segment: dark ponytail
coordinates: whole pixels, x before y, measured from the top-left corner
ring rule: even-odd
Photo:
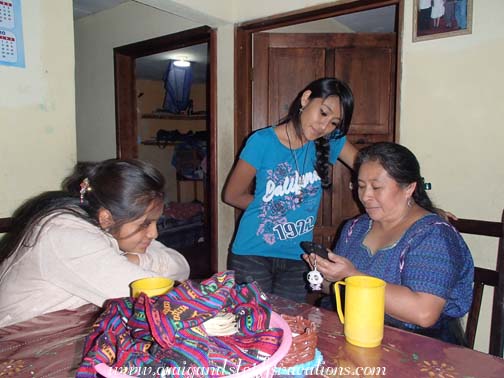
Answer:
[[[72,214],[94,225],[99,227],[98,214],[100,208],[107,209],[112,215],[114,222],[114,228],[118,228],[125,223],[141,217],[152,202],[158,198],[161,202],[163,198],[164,179],[161,173],[150,164],[137,160],[123,160],[112,159],[97,163],[77,163],[71,175],[64,179],[61,191],[51,191],[43,193],[26,201],[14,212],[12,228],[0,241],[0,264],[12,255],[21,245],[28,246],[35,244],[41,229],[52,217],[62,213]],[[81,200],[81,185],[86,177],[89,182],[89,188],[84,192]],[[35,227],[38,223],[41,226],[35,234]]]
[[[330,150],[329,139],[325,138],[319,138],[314,141],[316,149],[316,157],[315,168],[318,174],[321,179],[321,184],[322,188],[326,189],[331,186],[331,181],[329,175],[329,166],[330,168],[329,158]]]
[[[348,85],[336,78],[330,77],[326,77],[317,79],[309,84],[302,90],[298,94],[291,104],[287,115],[279,121],[277,125],[285,124],[291,121],[299,139],[302,139],[302,131],[300,119],[300,115],[302,110],[301,101],[302,96],[305,91],[312,91],[308,99],[321,98],[324,100],[331,96],[335,96],[339,98],[341,115],[341,121],[337,128],[330,134],[315,141],[316,153],[316,159],[315,168],[321,179],[321,184],[324,189],[329,188],[331,185],[329,174],[330,139],[338,139],[346,135],[349,129],[353,112],[354,102],[353,95]]]

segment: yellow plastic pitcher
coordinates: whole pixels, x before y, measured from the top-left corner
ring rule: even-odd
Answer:
[[[339,281],[334,284],[335,295],[338,315],[342,324],[344,324],[344,332],[347,342],[357,346],[371,348],[380,345],[383,337],[384,321],[385,285],[385,281],[374,277],[366,276],[353,276],[345,279],[345,281]],[[345,315],[343,315],[341,304],[340,289],[339,285],[346,285],[345,298]]]

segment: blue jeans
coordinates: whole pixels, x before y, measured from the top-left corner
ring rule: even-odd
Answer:
[[[466,29],[467,27],[467,0],[457,0],[455,6],[455,18],[457,22],[458,27],[461,29]]]
[[[296,260],[249,255],[238,255],[230,252],[228,259],[228,268],[235,271],[236,282],[239,283],[251,282],[255,281],[266,294],[274,294],[298,302],[305,303],[307,294],[305,277],[309,269],[308,265],[302,260],[296,261]]]

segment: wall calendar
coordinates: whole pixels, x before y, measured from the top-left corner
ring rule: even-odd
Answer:
[[[0,0],[0,65],[14,66],[21,67],[25,67],[24,48],[22,28],[21,5],[21,0]]]

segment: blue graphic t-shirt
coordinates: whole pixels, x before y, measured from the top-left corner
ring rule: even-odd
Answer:
[[[299,243],[306,240],[311,241],[322,193],[321,181],[314,167],[316,158],[314,141],[310,141],[303,146],[292,151],[280,142],[272,126],[254,132],[249,138],[239,157],[256,168],[256,185],[254,199],[249,205],[242,216],[232,249],[234,254],[275,257],[299,260],[302,252]],[[346,136],[339,139],[330,141],[330,163],[335,163],[346,141]],[[303,182],[298,182],[301,175]]]

